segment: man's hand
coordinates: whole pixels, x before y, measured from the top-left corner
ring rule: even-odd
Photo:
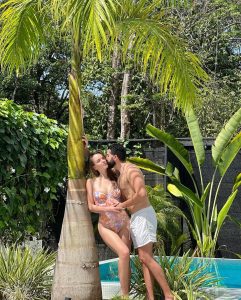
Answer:
[[[115,207],[119,208],[124,210],[125,209],[124,204],[119,202],[119,203],[116,204]]]

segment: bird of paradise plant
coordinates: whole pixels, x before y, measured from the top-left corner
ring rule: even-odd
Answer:
[[[197,256],[214,257],[219,234],[231,206],[238,192],[241,182],[241,172],[236,176],[231,193],[222,207],[218,210],[217,205],[222,181],[229,167],[237,155],[241,148],[241,131],[235,135],[241,124],[241,109],[239,109],[229,120],[219,133],[212,147],[212,157],[214,168],[211,180],[205,185],[202,171],[202,167],[205,160],[205,152],[203,140],[197,119],[193,110],[185,115],[193,145],[198,166],[200,182],[198,182],[194,175],[193,166],[190,160],[188,152],[180,142],[171,135],[148,124],[146,129],[148,134],[164,143],[168,148],[176,157],[187,171],[193,183],[194,192],[190,187],[186,186],[180,181],[178,168],[177,170],[169,161],[166,166],[160,166],[147,159],[137,158],[131,158],[130,161],[136,164],[141,168],[166,176],[171,180],[167,187],[169,192],[176,197],[184,200],[188,204],[192,219],[192,233],[197,243],[196,252]],[[216,178],[218,181],[217,187],[214,185]]]

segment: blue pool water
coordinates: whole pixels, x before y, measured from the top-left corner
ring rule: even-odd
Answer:
[[[216,274],[216,277],[220,279],[219,285],[229,288],[241,288],[241,259],[212,259],[204,258],[206,259],[198,258],[193,258],[192,269],[198,268],[199,264],[203,262],[207,263],[208,272]],[[101,281],[115,282],[119,282],[118,273],[118,259],[111,259],[113,260],[104,261],[100,263],[100,269]]]

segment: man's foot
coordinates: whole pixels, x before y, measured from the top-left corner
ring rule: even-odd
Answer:
[[[175,300],[174,296],[171,294],[172,295],[165,296],[165,300]]]

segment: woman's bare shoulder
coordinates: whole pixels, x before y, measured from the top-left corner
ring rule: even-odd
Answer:
[[[86,181],[86,186],[93,186],[94,180],[93,178],[88,178]]]

